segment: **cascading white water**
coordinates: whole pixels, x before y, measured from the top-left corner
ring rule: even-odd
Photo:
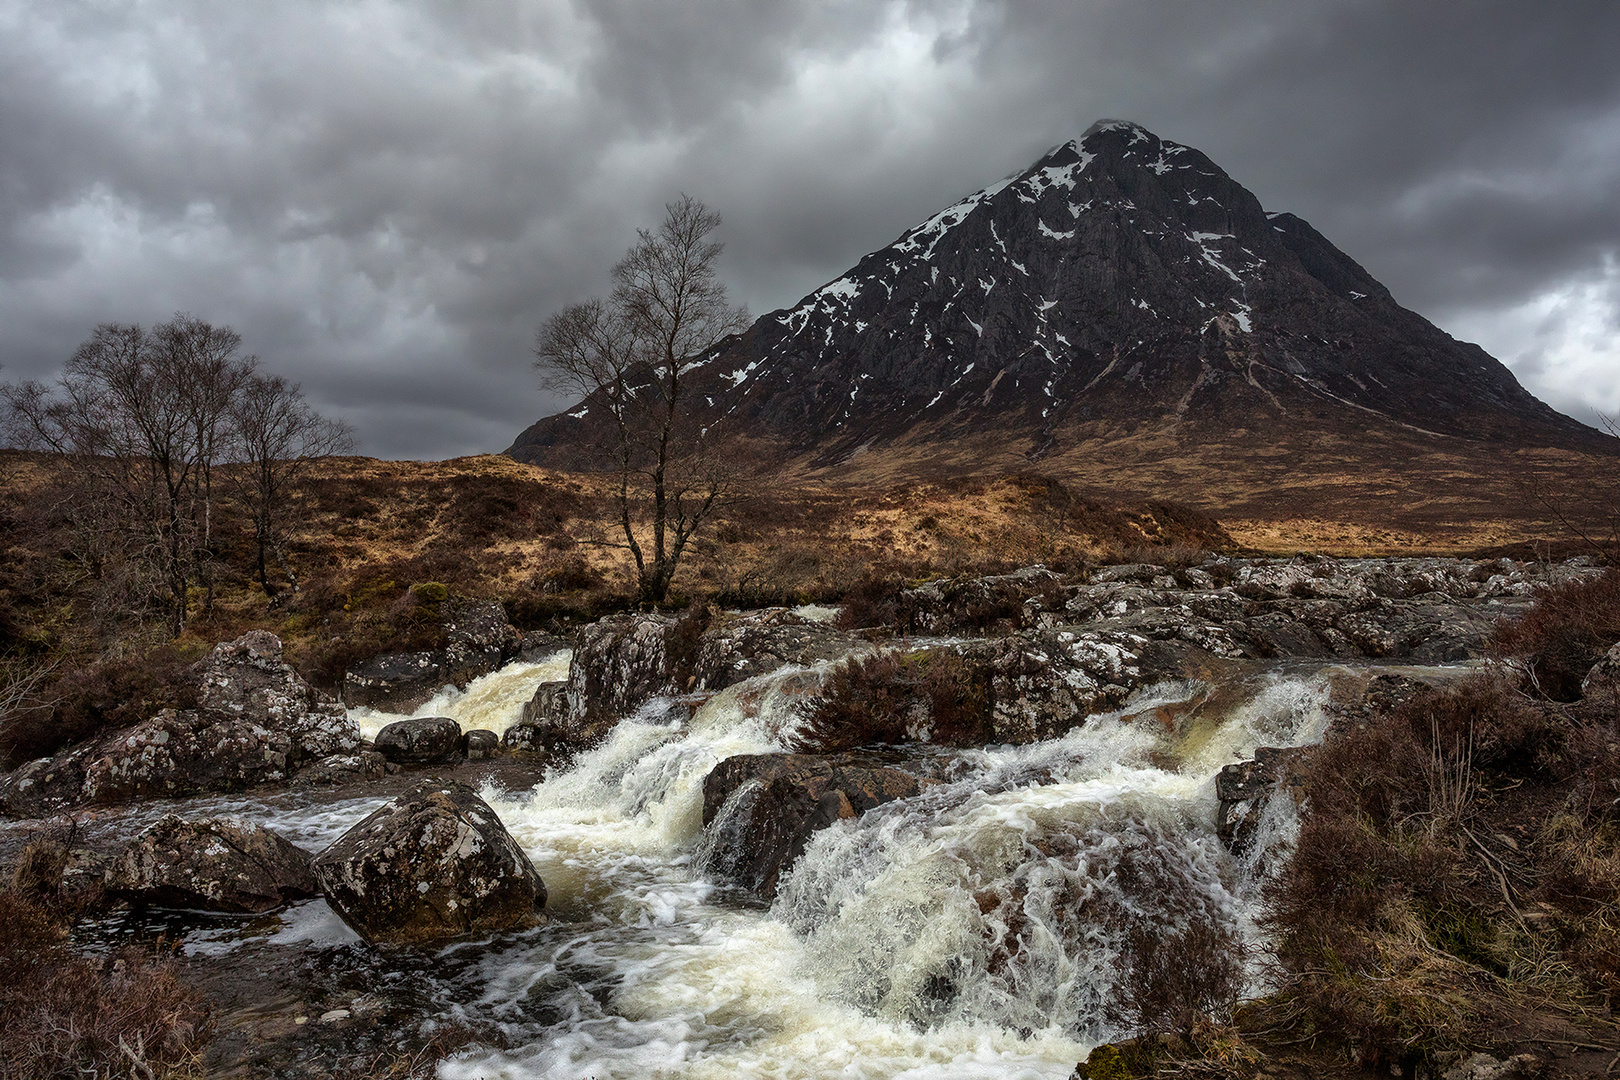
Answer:
[[[447,684],[410,714],[395,713],[364,707],[349,709],[349,715],[366,739],[373,739],[385,725],[399,720],[418,717],[447,716],[457,720],[463,730],[486,729],[502,734],[521,718],[522,709],[542,683],[567,678],[572,651],[564,649],[533,662],[517,661],[471,681],[464,690]]]
[[[818,833],[766,910],[700,873],[701,781],[727,755],[785,749],[797,716],[793,707],[818,681],[816,672],[788,671],[740,685],[704,703],[689,720],[679,702],[657,701],[617,727],[608,741],[526,793],[485,792],[551,888],[553,926],[481,960],[477,998],[449,1008],[506,1022],[514,1049],[471,1053],[440,1066],[450,1080],[499,1077],[1065,1077],[1096,1040],[1121,1034],[1130,1014],[1120,983],[1143,937],[1179,941],[1194,926],[1214,927],[1223,942],[1254,942],[1254,867],[1229,856],[1213,836],[1213,773],[1262,745],[1300,744],[1321,737],[1326,679],[1273,676],[1223,715],[1196,715],[1175,732],[1152,717],[1154,707],[1192,702],[1201,686],[1164,684],[1053,742],[964,752],[954,780]]]
[[[1096,1041],[1129,1031],[1132,1001],[1126,984],[1144,969],[1144,948],[1161,941],[1172,956],[1201,927],[1220,945],[1257,942],[1256,887],[1262,864],[1295,826],[1288,800],[1273,800],[1246,858],[1233,859],[1214,838],[1214,773],[1263,745],[1305,744],[1321,737],[1330,680],[1325,673],[1272,674],[1217,694],[1197,683],[1164,684],[1048,743],[955,751],[947,781],[816,834],[769,906],[703,873],[702,779],[729,755],[790,749],[803,701],[821,686],[827,666],[785,670],[740,684],[701,702],[660,698],[617,726],[602,745],[549,772],[532,790],[482,792],[532,858],[549,889],[550,925],[405,956],[365,947],[317,899],[264,919],[176,928],[188,955],[218,957],[257,939],[365,973],[363,983],[425,1015],[499,1031],[505,1049],[473,1048],[439,1066],[447,1080],[647,1077],[1064,1078]],[[272,796],[220,796],[188,801],[186,813],[231,813],[269,825],[311,851],[320,850],[381,802],[381,796],[323,801],[315,791]],[[527,669],[503,673],[516,708],[549,673]],[[165,809],[156,805],[130,811],[130,828]]]

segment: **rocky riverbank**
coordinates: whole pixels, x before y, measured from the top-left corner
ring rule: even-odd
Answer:
[[[597,938],[602,917],[677,931],[769,905],[766,922],[818,940],[871,904],[874,941],[899,932],[880,994],[865,960],[828,982],[862,1015],[899,1015],[906,1024],[1009,1023],[1070,1040],[1147,1023],[1114,981],[1147,962],[1124,914],[1145,901],[1136,889],[1088,901],[1099,866],[1159,890],[1165,942],[1206,927],[1238,957],[1261,878],[1279,864],[1280,793],[1303,791],[1301,750],[1329,724],[1374,723],[1417,693],[1473,671],[1500,621],[1525,613],[1537,588],[1595,579],[1598,566],[1439,559],[1212,559],[1188,566],[1123,565],[1067,577],[1035,566],[1014,574],[878,587],[836,609],[614,615],[578,633],[567,680],[537,684],[521,718],[503,733],[466,731],[426,716],[364,738],[342,706],[305,684],[262,631],[220,646],[197,668],[199,708],[165,714],[25,766],[0,779],[0,854],[34,835],[74,836],[65,876],[138,911],[173,907],[284,911],[266,935],[245,934],[227,951],[277,966],[275,940],[328,905],[372,941],[422,942],[462,937],[501,957]],[[956,961],[916,953],[926,921],[906,930],[878,901],[881,876],[846,897],[838,875],[875,873],[921,837],[995,804],[1033,816],[997,841],[975,824],[952,856],[968,875],[942,893],[978,936],[955,941]],[[1105,959],[1055,1014],[1029,981],[1054,957],[1027,937],[1040,927],[1066,965],[1086,956],[1086,934],[1118,934],[1112,975]],[[1112,767],[1171,796],[1161,809],[1100,825],[1147,796],[1124,789],[1093,804]],[[392,1022],[429,1025],[459,984],[388,1006]],[[341,1028],[369,1008],[340,1001],[320,1040],[341,1060]],[[525,644],[502,620],[484,620],[493,664]],[[302,957],[366,948],[351,936],[316,946],[324,929],[292,951]],[[648,833],[612,863],[599,860],[631,822]],[[266,1029],[267,1062],[299,1037]],[[510,1043],[485,1016],[476,1041]],[[208,946],[187,962],[208,969]]]

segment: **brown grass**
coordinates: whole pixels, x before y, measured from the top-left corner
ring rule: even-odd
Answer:
[[[195,994],[178,981],[172,961],[131,950],[99,961],[76,956],[68,948],[64,924],[45,904],[12,890],[0,891],[0,1016],[0,1080],[33,1080],[89,1076],[140,1080],[196,1073],[198,1049],[210,1031],[207,1011]]]
[[[1278,956],[1288,975],[1284,990],[1257,1012],[1265,1024],[1351,1046],[1369,1063],[1399,1064],[1458,1047],[1511,1049],[1531,1020],[1579,1034],[1602,1001],[1617,990],[1620,914],[1620,760],[1616,714],[1607,703],[1585,703],[1575,710],[1529,699],[1503,678],[1479,677],[1443,690],[1425,691],[1364,725],[1334,731],[1305,768],[1306,816],[1287,872],[1272,887],[1270,919],[1279,936]],[[1580,800],[1571,794],[1601,791],[1606,795]]]

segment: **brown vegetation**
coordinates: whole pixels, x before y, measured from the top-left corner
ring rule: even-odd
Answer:
[[[1592,665],[1620,636],[1620,571],[1612,567],[1596,579],[1553,587],[1538,594],[1535,608],[1521,619],[1497,628],[1492,644],[1503,655],[1517,660],[1530,690],[1557,701],[1573,701],[1580,696],[1581,682]]]
[[[73,913],[40,870],[49,861],[59,879],[63,860],[50,861],[51,851],[35,846],[19,866],[18,881],[0,892],[0,1016],[0,1080],[95,1077],[140,1080],[194,1073],[198,1050],[210,1031],[209,1013],[199,997],[179,981],[172,960],[131,948],[101,959],[75,955],[66,938]]]
[[[906,654],[885,651],[866,658],[854,657],[836,666],[810,710],[799,735],[805,749],[827,752],[851,749],[867,745],[925,741],[940,745],[969,746],[983,744],[991,734],[988,673],[947,649]]]
[[[1620,1051],[1611,1009],[1620,985],[1620,717],[1612,690],[1572,705],[1557,702],[1577,657],[1601,654],[1620,634],[1613,574],[1590,583],[1551,590],[1528,616],[1498,632],[1497,643],[1531,673],[1529,695],[1502,674],[1480,676],[1444,690],[1422,691],[1383,716],[1335,730],[1309,761],[1302,786],[1308,810],[1293,857],[1270,896],[1284,989],[1250,1009],[1244,1025],[1279,1040],[1343,1047],[1363,1064],[1407,1069],[1446,1051],[1485,1050],[1504,1057],[1528,1045],[1591,1046],[1613,1056]]]

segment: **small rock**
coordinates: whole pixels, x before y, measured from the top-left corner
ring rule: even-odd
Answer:
[[[484,760],[495,756],[500,750],[500,738],[494,731],[486,729],[475,729],[467,732],[463,738],[464,744],[464,755],[469,760]]]
[[[374,740],[375,749],[391,762],[405,764],[438,764],[452,761],[460,756],[462,732],[459,723],[450,717],[426,717],[396,721],[383,727]]]
[[[1484,1053],[1476,1053],[1459,1064],[1442,1073],[1442,1080],[1526,1080],[1540,1075],[1544,1067],[1540,1059],[1529,1053],[1518,1054],[1503,1061]]]
[[[1217,834],[1223,843],[1236,854],[1242,855],[1252,842],[1263,808],[1279,787],[1294,788],[1300,783],[1299,772],[1309,748],[1280,748],[1262,747],[1257,749],[1255,759],[1225,766],[1216,776],[1217,816]]]
[[[1584,678],[1581,687],[1583,698],[1596,692],[1620,690],[1620,643],[1617,643],[1600,659],[1593,665]]]

